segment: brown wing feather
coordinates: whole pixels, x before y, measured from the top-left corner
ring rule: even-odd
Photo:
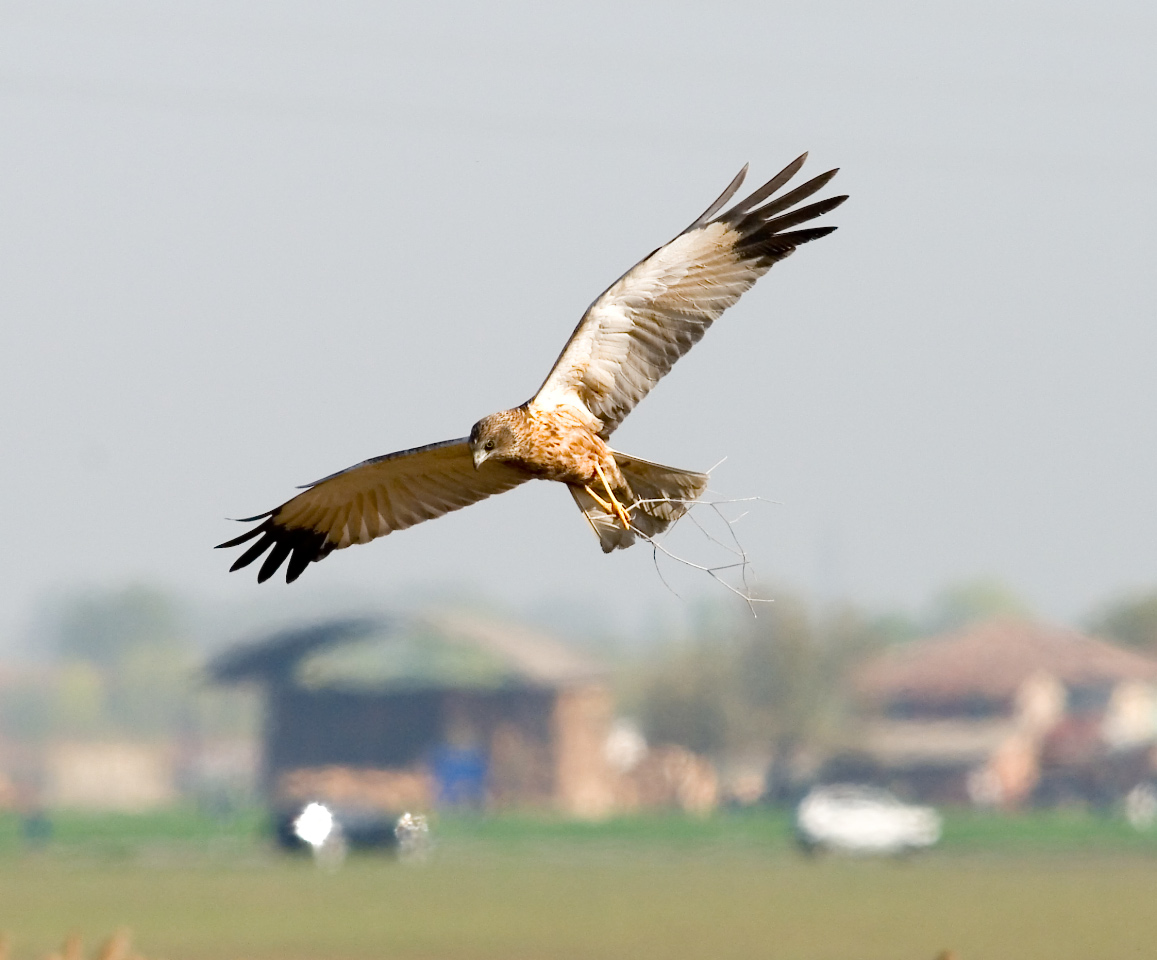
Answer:
[[[295,581],[310,562],[321,560],[334,550],[369,541],[469,505],[512,488],[532,478],[517,466],[489,460],[476,471],[466,439],[458,439],[397,452],[372,459],[310,484],[305,491],[270,512],[241,522],[265,521],[258,526],[218,546],[226,549],[257,539],[232,565],[231,571],[247,566],[270,550],[257,575],[260,583],[270,578],[288,557],[287,582]]]
[[[585,408],[603,423],[599,434],[606,439],[641,399],[703,335],[711,324],[776,262],[791,254],[798,245],[831,233],[835,226],[789,230],[838,206],[846,197],[830,198],[776,217],[822,188],[837,172],[829,171],[776,199],[770,199],[802,166],[806,153],[730,210],[711,220],[742,184],[742,170],[719,199],[684,232],[640,262],[603,293],[587,310],[532,403],[543,406],[570,404]]]

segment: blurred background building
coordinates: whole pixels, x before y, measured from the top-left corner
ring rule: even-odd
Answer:
[[[278,807],[295,807],[312,799],[399,811],[440,806],[491,809],[536,807],[574,815],[599,816],[613,808],[613,792],[604,751],[613,718],[613,700],[606,668],[558,642],[523,627],[488,622],[472,617],[446,615],[383,619],[337,620],[279,633],[227,652],[210,664],[209,673],[217,683],[255,683],[263,690],[262,793]]]
[[[1157,735],[1157,659],[1072,630],[1017,619],[999,619],[971,625],[961,631],[896,647],[862,665],[854,676],[852,690],[863,718],[852,747],[831,758],[825,766],[825,777],[878,783],[920,800],[944,804],[1014,807],[1033,801],[1044,803],[1078,800],[1101,804],[1110,802],[1153,773],[1152,754]]]
[[[845,605],[818,605],[784,590],[754,618],[745,609],[703,606],[693,631],[597,646],[507,619],[443,605],[408,612],[308,620],[272,631],[251,630],[247,642],[196,642],[178,607],[157,592],[135,587],[62,604],[39,657],[0,663],[0,806],[33,814],[60,809],[141,811],[184,805],[224,814],[260,803],[280,815],[314,799],[388,812],[454,809],[487,812],[524,809],[589,819],[651,808],[709,813],[721,805],[792,804],[816,784],[853,783],[887,788],[908,801],[999,810],[1066,804],[1112,809],[1136,786],[1157,783],[1157,665],[1148,598],[1105,609],[1089,626],[1122,642],[1036,621],[1007,594],[989,587],[953,591],[920,622],[896,616],[868,617]]]

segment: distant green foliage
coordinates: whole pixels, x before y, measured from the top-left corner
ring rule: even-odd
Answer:
[[[45,814],[43,834],[33,845],[24,839],[25,827],[20,816],[12,811],[0,812],[0,856],[18,856],[33,848],[48,856],[129,859],[149,856],[161,850],[216,859],[222,856],[247,857],[267,845],[270,831],[267,812],[249,805],[216,815],[190,806],[183,806],[137,814],[104,812],[54,811]]]
[[[773,603],[760,607],[758,619],[744,613],[704,618],[694,636],[683,647],[657,649],[639,671],[637,700],[639,716],[650,741],[680,744],[709,755],[767,749],[789,754],[805,746],[825,743],[837,734],[844,712],[843,679],[850,666],[891,639],[850,607],[818,612],[797,596],[780,591]]]
[[[680,744],[700,753],[718,752],[726,746],[730,738],[731,690],[730,651],[714,650],[705,645],[697,645],[656,660],[644,670],[642,701],[640,706],[641,720],[648,738],[655,742]],[[730,644],[721,639],[720,647]]]
[[[1144,649],[1157,655],[1157,589],[1150,591],[1131,594],[1110,602],[1090,618],[1088,625],[1091,631],[1125,644]]]
[[[190,647],[182,625],[182,617],[177,602],[165,592],[148,586],[136,585],[110,592],[91,592],[65,600],[56,613],[54,628],[56,653],[61,659],[87,662],[108,668],[118,667],[145,651],[165,651],[170,653]]]
[[[12,671],[0,699],[0,735],[27,741],[53,737],[75,738],[126,737],[133,739],[162,740],[191,735],[246,734],[256,729],[257,707],[251,692],[209,688],[200,677],[201,653],[191,641],[181,604],[164,592],[151,587],[135,586],[113,591],[89,591],[55,600],[43,616],[42,639],[56,659]]]
[[[937,633],[955,630],[977,621],[1001,617],[1027,618],[1032,616],[1032,609],[1014,590],[1001,580],[991,577],[979,577],[952,584],[940,591],[932,601],[926,619],[926,633]]]

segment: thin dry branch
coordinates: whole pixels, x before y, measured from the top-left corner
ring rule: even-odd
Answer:
[[[733,504],[757,502],[773,502],[760,497],[717,500],[681,500],[668,498],[636,501],[630,509],[649,504],[681,504],[687,507],[686,512],[669,526],[664,534],[664,539],[685,516],[710,543],[734,557],[732,562],[713,565],[700,564],[671,551],[659,540],[644,533],[632,524],[633,532],[652,546],[655,569],[661,581],[673,595],[683,599],[664,576],[659,564],[659,554],[687,567],[706,573],[713,579],[745,602],[753,616],[757,616],[755,604],[774,602],[770,599],[754,597],[748,578],[751,565],[746,551],[735,533],[734,525],[746,515],[747,511],[732,519],[725,516],[720,507]],[[692,512],[698,507],[710,508],[727,528],[730,543],[725,542],[708,530]],[[723,575],[734,570],[739,570],[739,587],[728,581]]]

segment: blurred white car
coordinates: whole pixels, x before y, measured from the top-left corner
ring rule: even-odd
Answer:
[[[931,847],[940,839],[942,824],[941,816],[932,808],[904,803],[886,790],[863,786],[842,784],[815,788],[802,800],[797,808],[795,822],[798,840],[808,850],[826,850],[867,854],[899,854]]]

